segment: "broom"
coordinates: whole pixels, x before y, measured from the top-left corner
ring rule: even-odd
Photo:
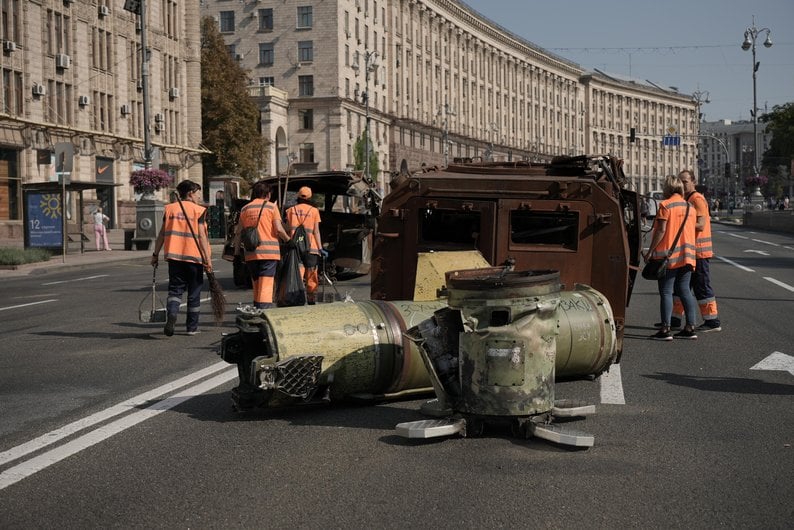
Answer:
[[[208,280],[211,299],[211,303],[213,315],[216,324],[220,324],[223,320],[225,313],[226,299],[222,288],[215,276],[214,272],[205,271]],[[195,241],[204,265],[209,262],[194,230],[193,229],[188,216],[181,199],[177,195],[177,199],[181,207],[191,233]]]

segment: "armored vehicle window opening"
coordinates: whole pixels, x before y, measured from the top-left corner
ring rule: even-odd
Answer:
[[[476,249],[481,225],[481,213],[477,211],[462,211],[434,208],[426,208],[420,213],[420,243],[434,243],[445,248]]]
[[[579,212],[573,211],[550,212],[550,211],[541,212],[529,210],[510,210],[510,231],[512,243],[522,245],[534,245],[548,247],[559,247],[574,251],[578,250]]]

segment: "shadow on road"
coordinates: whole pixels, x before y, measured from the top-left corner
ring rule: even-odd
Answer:
[[[771,383],[755,379],[741,378],[692,376],[669,373],[658,373],[654,375],[643,375],[647,378],[666,382],[673,385],[683,386],[699,390],[729,393],[765,395],[794,395],[794,385]]]

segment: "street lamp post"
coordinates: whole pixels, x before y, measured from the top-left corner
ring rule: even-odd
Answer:
[[[696,134],[700,137],[700,122],[703,121],[703,113],[701,113],[701,105],[710,103],[709,92],[697,90],[691,94],[696,104],[697,112],[697,129]],[[698,151],[697,158],[698,162],[697,166],[698,172],[698,180],[700,184],[705,184],[700,174],[701,170],[700,163],[700,142],[698,142]]]
[[[455,112],[451,110],[449,104],[445,103],[442,108],[438,109],[437,116],[443,116],[442,123],[443,132],[442,137],[442,148],[444,164],[444,168],[448,166],[449,150],[448,127],[448,116],[456,116]]]
[[[769,48],[773,45],[770,36],[770,28],[756,28],[754,17],[752,26],[746,29],[744,33],[744,40],[741,46],[744,51],[751,50],[752,54],[753,68],[752,74],[753,86],[753,107],[752,111],[753,125],[754,153],[754,170],[756,178],[756,183],[760,170],[760,150],[757,129],[758,116],[757,95],[756,83],[757,77],[757,71],[760,65],[756,60],[756,41],[758,36],[763,33],[767,35],[763,43],[764,47]]]
[[[370,72],[374,72],[378,66],[377,62],[378,52],[365,50],[364,55],[365,90],[362,96],[365,104],[365,128],[364,173],[365,177],[370,178],[370,126],[369,103],[369,82]],[[357,61],[351,66],[358,74],[359,65]]]

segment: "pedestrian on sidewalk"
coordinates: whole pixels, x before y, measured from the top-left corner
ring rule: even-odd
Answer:
[[[160,249],[164,249],[164,257],[168,263],[169,277],[168,297],[166,303],[167,318],[164,330],[166,336],[173,336],[183,292],[187,291],[187,306],[186,329],[188,335],[195,335],[198,331],[202,287],[205,270],[212,272],[211,251],[208,237],[205,207],[199,205],[202,199],[200,192],[202,186],[192,181],[186,180],[179,183],[176,190],[182,202],[173,202],[165,205],[163,223],[156,240],[151,265],[157,267]]]
[[[98,207],[93,214],[96,249],[98,251],[103,249],[107,251],[111,250],[108,239],[105,223],[111,219],[104,214],[101,207]]]

